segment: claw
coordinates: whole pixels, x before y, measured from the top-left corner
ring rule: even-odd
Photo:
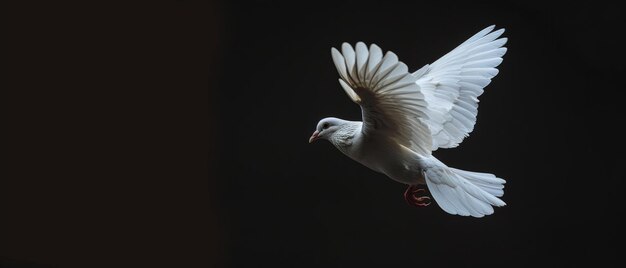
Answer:
[[[425,207],[431,204],[431,199],[428,195],[428,191],[426,190],[425,186],[421,185],[410,185],[405,192],[404,195],[405,200],[409,205],[417,207]]]

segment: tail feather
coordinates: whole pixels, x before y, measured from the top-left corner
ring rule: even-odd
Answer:
[[[426,170],[425,175],[427,184],[430,191],[438,205],[445,211],[451,214],[466,216],[480,217],[493,214],[494,211],[493,206],[503,206],[507,204],[497,197],[503,196],[503,189],[506,181],[492,174],[467,171],[448,167],[444,164],[437,160],[438,164]]]
[[[503,189],[506,182],[505,180],[497,177],[493,174],[467,171],[453,168],[450,168],[452,171],[466,179],[483,190],[497,197],[502,197],[504,193]]]

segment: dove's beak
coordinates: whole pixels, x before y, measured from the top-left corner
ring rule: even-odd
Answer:
[[[309,139],[309,143],[310,143],[318,139],[319,137],[319,131],[316,130]]]

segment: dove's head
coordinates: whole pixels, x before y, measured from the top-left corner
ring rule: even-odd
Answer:
[[[322,119],[318,123],[316,129],[310,138],[309,143],[319,139],[323,139],[330,140],[334,133],[338,130],[344,127],[349,121],[342,120],[337,118],[330,117]]]

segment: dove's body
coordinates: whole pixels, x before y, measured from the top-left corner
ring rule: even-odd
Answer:
[[[354,48],[346,43],[342,44],[342,52],[331,49],[333,60],[341,77],[340,84],[351,99],[362,107],[363,122],[326,118],[319,122],[315,131],[309,140],[327,139],[342,152],[356,161],[399,182],[411,185],[405,194],[408,203],[420,206],[420,198],[410,199],[407,194],[417,192],[412,190],[414,185],[426,184],[438,205],[446,212],[466,216],[482,217],[494,213],[492,206],[505,206],[504,202],[498,198],[502,196],[505,181],[492,174],[466,171],[448,167],[432,155],[432,151],[441,148],[454,148],[473,130],[476,120],[479,96],[498,72],[496,68],[502,61],[502,57],[506,52],[506,38],[499,38],[505,30],[493,31],[493,25],[476,34],[434,63],[425,66],[413,73],[409,73],[406,65],[398,60],[397,56],[390,51],[383,57],[382,49],[372,44],[369,49],[360,41]]]
[[[339,129],[333,137],[342,137],[329,140],[334,146],[347,156],[369,168],[385,175],[392,179],[402,183],[412,185],[425,183],[422,171],[425,166],[426,159],[400,144],[383,133],[379,133],[375,132],[364,135],[361,128],[363,122],[354,122],[346,121],[347,123],[344,128]]]

